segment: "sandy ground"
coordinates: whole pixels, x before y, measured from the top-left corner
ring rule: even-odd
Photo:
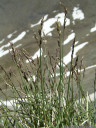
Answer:
[[[59,5],[59,0],[26,0],[14,0],[16,1],[10,0],[1,0],[0,3],[0,41],[4,38],[4,42],[0,44],[0,48],[1,47],[6,44],[11,40],[12,40],[18,36],[21,32],[29,30],[24,38],[16,43],[15,46],[19,45],[17,44],[21,44],[23,45],[17,49],[20,49],[25,48],[29,53],[32,56],[38,50],[38,46],[35,39],[33,37],[34,30],[36,33],[38,29],[38,26],[33,28],[30,27],[30,25],[36,23],[40,20],[42,16],[48,14],[48,18],[54,17],[57,13],[63,12],[63,8]],[[78,1],[74,0],[62,0],[67,7],[68,9],[68,14],[67,16],[70,20],[70,26],[67,26],[65,32],[65,40],[71,32],[73,29],[73,31],[76,35],[76,40],[80,42],[78,43],[81,44],[84,42],[88,42],[88,45],[82,49],[78,52],[80,59],[83,55],[84,57],[84,65],[87,67],[94,65],[96,65],[96,31],[92,32],[89,31],[95,26],[96,22],[96,12],[95,14],[96,8],[96,0],[82,0]],[[83,88],[90,93],[92,93],[93,92],[93,88],[95,75],[95,71],[96,67],[94,67],[86,70],[85,77],[83,81]],[[50,37],[46,37],[47,40],[48,38],[48,42],[47,47],[51,54],[55,56],[55,50],[57,46],[57,34],[55,29],[52,33],[54,38]],[[11,66],[16,74],[16,71],[12,61],[11,56],[8,54],[0,58],[0,64],[4,66],[7,71],[9,71]],[[83,11],[85,18],[82,20],[75,20],[75,24],[73,24],[72,12],[74,7],[76,7],[79,3],[79,8]],[[69,51],[72,44],[72,40],[69,44],[64,47],[64,55],[66,55]],[[2,78],[0,78],[0,89],[1,87],[5,93],[6,91],[6,86],[4,82],[3,83]],[[7,36],[11,33],[15,32],[16,31],[17,31],[9,40]],[[4,78],[5,76],[1,70],[0,68],[0,75]],[[8,90],[7,95],[9,96],[11,95],[10,90]],[[5,99],[4,98],[1,92],[0,95],[1,99]],[[16,82],[16,78],[13,78],[14,82]],[[57,10],[57,12],[53,13],[54,10]],[[6,48],[3,49],[6,50]]]

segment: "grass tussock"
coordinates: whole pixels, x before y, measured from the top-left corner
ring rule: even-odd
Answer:
[[[78,55],[74,62],[73,58],[75,41],[75,38],[73,42],[71,58],[71,62],[69,67],[65,65],[62,59],[63,57],[64,50],[62,47],[62,34],[64,39],[65,22],[63,28],[63,32],[62,33],[60,28],[61,28],[60,24],[57,18],[57,23],[56,27],[58,36],[57,44],[58,42],[58,47],[56,51],[56,55],[55,57],[45,50],[44,50],[42,54],[42,46],[44,41],[44,37],[42,37],[42,27],[44,21],[42,17],[41,26],[41,27],[38,32],[38,35],[34,34],[34,36],[38,43],[38,45],[40,49],[40,57],[35,60],[32,60],[24,49],[21,52],[15,49],[13,45],[11,43],[12,49],[12,53],[11,51],[12,58],[17,69],[19,76],[19,81],[17,78],[16,74],[14,74],[14,72],[7,73],[1,65],[0,67],[4,72],[6,76],[6,78],[4,81],[6,85],[10,88],[12,94],[13,102],[9,101],[11,105],[11,107],[8,106],[7,101],[7,95],[3,92],[2,88],[1,90],[2,94],[6,97],[6,105],[1,99],[0,112],[0,127],[13,128],[45,128],[62,128],[65,126],[96,126],[96,116],[95,93],[96,79],[95,77],[94,84],[94,102],[89,103],[85,93],[82,87],[82,80],[84,76],[84,71],[82,74],[81,70],[83,66],[83,61],[82,59],[80,64],[79,62],[79,58]],[[12,79],[11,75],[15,77],[17,80],[17,84],[16,86]],[[64,22],[66,19],[67,10],[65,6],[64,5],[65,13],[65,17]],[[25,58],[30,62],[26,65]],[[76,89],[74,89],[74,85],[76,85]],[[57,70],[59,75],[57,77]],[[69,70],[69,75],[67,75],[67,74]],[[57,67],[59,67],[58,71]]]

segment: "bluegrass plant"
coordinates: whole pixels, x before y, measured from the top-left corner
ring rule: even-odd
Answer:
[[[42,36],[42,29],[44,20],[42,18],[40,31],[39,29],[38,34],[38,35],[33,34],[38,43],[38,45],[40,49],[40,57],[35,60],[29,57],[28,53],[23,48],[22,52],[19,51],[15,49],[13,45],[11,43],[12,49],[12,53],[11,51],[12,58],[17,69],[19,73],[18,88],[17,88],[10,75],[6,72],[2,66],[0,66],[0,67],[4,72],[6,76],[6,80],[4,80],[5,84],[9,87],[13,95],[13,102],[9,101],[11,103],[11,107],[10,108],[7,104],[7,99],[5,105],[1,99],[0,103],[1,101],[0,112],[0,127],[13,128],[48,128],[62,128],[66,126],[96,126],[96,105],[95,100],[96,80],[96,76],[95,74],[94,89],[94,102],[90,103],[88,103],[88,99],[87,99],[83,89],[82,86],[82,74],[79,70],[83,67],[82,64],[82,59],[80,65],[78,61],[78,55],[77,57],[74,63],[73,64],[73,59],[75,40],[73,41],[71,59],[70,67],[68,68],[64,63],[62,57],[63,59],[63,54],[64,50],[62,47],[62,34],[64,38],[64,36],[65,22],[64,22],[63,31],[64,32],[62,33],[60,23],[59,22],[57,18],[57,28],[56,26],[58,37],[58,48],[57,48],[59,52],[56,52],[56,56],[54,57],[48,52],[45,50],[42,54],[42,45],[44,41],[43,37]],[[65,13],[65,17],[64,21],[66,22],[66,18],[67,10],[64,5]],[[58,77],[56,73],[57,71],[57,65],[59,68],[59,74]],[[77,93],[74,89],[74,84],[78,85],[77,86]],[[29,64],[25,64],[25,57],[29,62]],[[7,98],[6,94],[4,94],[2,89],[1,88],[2,94]],[[67,70],[71,73],[67,76]],[[13,72],[12,73],[17,79],[17,78]],[[35,75],[35,80],[34,78]]]

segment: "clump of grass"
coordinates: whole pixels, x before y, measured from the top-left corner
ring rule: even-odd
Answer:
[[[29,56],[28,53],[24,50],[21,52],[15,49],[13,45],[11,43],[12,49],[12,58],[16,66],[19,73],[20,79],[16,81],[18,81],[18,89],[15,85],[15,84],[12,80],[10,75],[6,72],[2,66],[0,66],[0,67],[5,73],[6,77],[7,77],[5,82],[12,92],[13,96],[13,103],[11,103],[11,107],[10,108],[7,104],[7,99],[5,105],[1,100],[0,113],[0,123],[2,127],[10,127],[23,128],[21,127],[28,128],[30,127],[35,128],[41,127],[52,128],[62,128],[65,126],[83,126],[88,125],[86,126],[96,125],[96,120],[95,122],[96,117],[95,114],[96,116],[95,96],[93,105],[88,104],[88,100],[85,95],[83,90],[81,81],[82,79],[82,75],[80,71],[78,70],[82,68],[82,59],[80,66],[78,60],[78,55],[75,61],[75,63],[73,63],[73,59],[75,40],[73,41],[71,59],[70,67],[69,69],[66,65],[65,67],[64,64],[63,59],[62,61],[64,49],[62,49],[62,42],[61,38],[62,34],[60,27],[60,24],[57,19],[57,23],[58,43],[58,51],[60,52],[56,52],[56,57],[54,57],[48,53],[47,52],[42,54],[42,46],[43,42],[42,33],[42,28],[44,20],[42,18],[40,31],[39,29],[38,34],[39,35],[34,35],[39,45],[40,51],[40,58],[37,58],[36,61],[32,60]],[[77,93],[74,94],[74,84],[77,84]],[[56,76],[57,68],[56,68],[58,64],[59,69],[59,76]],[[96,79],[95,77],[94,86],[94,95],[95,93]],[[24,56],[28,61],[29,59],[29,64],[26,64],[25,61]],[[71,74],[67,77],[66,71],[68,70]],[[67,10],[64,5],[65,10],[65,14],[67,14]],[[2,93],[6,98],[6,94],[4,94],[2,89],[1,88]],[[17,78],[15,74],[12,71],[11,73]],[[65,24],[64,25],[63,33],[64,35]],[[47,54],[47,56],[46,57],[43,55]],[[35,76],[35,80],[34,78],[33,76]],[[93,108],[92,106],[94,106],[94,110]],[[66,21],[66,19],[63,20]]]

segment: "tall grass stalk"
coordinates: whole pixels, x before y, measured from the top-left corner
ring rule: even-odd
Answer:
[[[61,34],[60,25],[60,21],[59,23],[57,18],[57,25],[58,39],[59,51],[60,65],[60,79],[59,83],[58,87],[59,85],[58,89],[59,97],[58,96],[59,100],[59,108],[58,115],[60,116],[58,116],[60,119],[61,111],[61,95],[62,81],[62,48],[61,44],[62,46],[61,42],[62,44],[61,39]]]
[[[96,124],[96,71],[95,69],[95,74],[94,87],[94,127]]]
[[[44,110],[44,86],[43,81],[42,68],[42,32],[44,19],[42,17],[41,23],[41,27],[39,31],[40,41],[39,48],[40,46],[40,71],[41,79],[41,83],[42,95],[43,109],[43,115],[45,113]]]

